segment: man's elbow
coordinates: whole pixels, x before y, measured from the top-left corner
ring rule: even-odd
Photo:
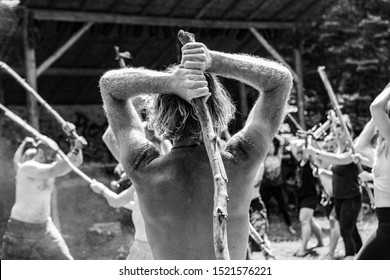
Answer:
[[[372,116],[373,116],[382,110],[384,109],[378,104],[374,102],[374,103],[371,104],[369,110],[370,108],[370,112]]]
[[[109,94],[111,86],[113,82],[113,74],[114,70],[109,70],[111,71],[108,71],[100,78],[99,82],[99,86],[102,96]]]
[[[114,200],[109,200],[107,201],[110,207],[114,208],[118,208],[122,206],[120,203]]]
[[[281,86],[286,94],[287,95],[289,95],[293,85],[293,76],[291,72],[288,68],[284,67],[283,66],[281,73],[281,80],[280,82]]]

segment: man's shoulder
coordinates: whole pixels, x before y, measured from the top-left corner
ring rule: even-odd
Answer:
[[[250,161],[263,158],[265,154],[267,148],[267,144],[264,139],[261,138],[255,139],[246,133],[242,130],[232,136],[233,137],[227,143],[225,151],[233,156],[234,159],[239,162],[246,161]]]

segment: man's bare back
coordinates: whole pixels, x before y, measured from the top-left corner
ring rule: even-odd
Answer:
[[[245,259],[249,230],[249,206],[256,173],[281,122],[288,95],[291,88],[292,78],[287,69],[273,62],[244,55],[233,55],[210,51],[202,43],[188,43],[183,48],[182,67],[166,73],[136,68],[132,68],[110,71],[101,78],[100,87],[108,119],[119,145],[121,162],[130,179],[134,182],[139,199],[141,212],[144,218],[147,236],[155,259],[215,259],[213,240],[213,211],[214,189],[213,177],[208,157],[196,123],[190,113],[189,105],[193,98],[209,95],[208,85],[214,88],[208,102],[213,116],[213,126],[221,131],[227,127],[227,114],[223,113],[229,109],[230,100],[224,99],[224,92],[214,86],[219,82],[207,81],[202,72],[207,71],[244,82],[261,92],[261,96],[254,106],[243,129],[229,140],[222,156],[228,178],[228,222],[227,226],[229,250],[232,259]],[[131,98],[141,94],[160,94],[155,102],[156,122],[151,122],[174,142],[172,150],[163,156],[151,142],[146,139],[140,120],[131,103]],[[166,95],[176,95],[181,98],[165,98]]]

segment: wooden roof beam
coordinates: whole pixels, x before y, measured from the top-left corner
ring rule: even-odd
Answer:
[[[296,82],[300,82],[300,78],[297,74],[289,65],[284,59],[268,42],[255,28],[250,28],[250,31],[265,49],[277,60],[288,68],[292,74],[293,77]]]
[[[41,75],[45,70],[46,70],[59,58],[80,38],[93,24],[92,22],[88,22],[78,31],[69,38],[67,42],[64,44],[41,64],[37,69],[37,76]]]
[[[107,68],[57,68],[53,67],[46,70],[46,71],[41,74],[41,76],[99,76],[101,75],[109,69]],[[16,67],[12,69],[17,72],[21,77],[25,76],[25,70],[24,68]],[[6,73],[4,69],[0,69],[0,73]]]
[[[86,22],[124,24],[140,25],[159,26],[191,27],[203,28],[240,29],[247,29],[251,28],[262,29],[292,29],[296,27],[295,22],[270,22],[225,20],[195,19],[179,18],[161,17],[147,16],[127,15],[123,15],[104,13],[82,12],[38,9],[31,9],[34,13],[34,18],[38,20],[47,20],[75,22]]]

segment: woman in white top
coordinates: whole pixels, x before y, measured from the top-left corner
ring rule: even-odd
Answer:
[[[374,180],[374,190],[376,210],[376,214],[378,218],[378,228],[369,238],[357,255],[357,259],[361,259],[365,260],[370,259],[390,259],[390,150],[390,89],[390,83],[386,88],[378,95],[371,105],[370,109],[373,120],[368,123],[362,133],[364,137],[361,138],[360,152],[368,156],[374,154],[373,160],[373,166],[372,173],[363,172],[359,175],[362,180]],[[375,125],[379,132],[375,153],[370,153],[370,142],[375,130]]]

